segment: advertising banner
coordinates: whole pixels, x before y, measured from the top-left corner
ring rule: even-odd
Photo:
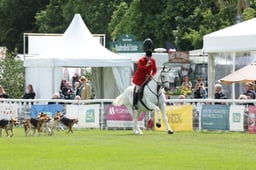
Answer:
[[[6,104],[4,103],[0,105],[0,119],[5,119],[10,120],[12,118],[17,118],[18,116],[18,109],[17,104]]]
[[[132,128],[133,126],[133,121],[132,117],[128,111],[128,110],[125,105],[117,106],[115,106],[111,104],[107,106],[107,117],[106,115],[107,121],[107,127],[118,128]],[[141,113],[141,114],[138,119],[139,127],[144,127],[144,113]]]
[[[192,124],[193,120],[192,115],[192,105],[182,105],[178,106],[167,106],[166,108],[166,112],[168,119],[169,124],[173,131],[192,131]],[[155,130],[166,131],[166,126],[163,118],[161,113],[161,128],[155,128]],[[154,119],[156,124],[157,118],[158,120],[156,111],[155,113],[155,117]]]
[[[248,133],[255,134],[256,132],[256,106],[249,106],[248,112],[249,110],[248,123]]]
[[[202,129],[211,130],[229,130],[229,106],[225,105],[204,105],[202,106],[201,121],[201,125]]]
[[[63,106],[59,104],[47,104],[43,105],[32,105],[31,110],[31,118],[36,118],[38,114],[42,113],[42,112],[47,114],[51,117],[53,117],[54,116],[56,112],[62,112]]]
[[[244,112],[245,106],[243,105],[231,105],[230,108],[229,119],[230,131],[244,131]]]
[[[98,104],[93,104],[89,105],[67,105],[66,108],[66,115],[64,115],[68,118],[77,118],[79,122],[78,123],[78,124],[73,126],[76,128],[99,128],[99,113],[100,105]]]

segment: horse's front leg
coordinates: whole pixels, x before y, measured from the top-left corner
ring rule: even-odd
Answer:
[[[162,110],[162,115],[165,122],[168,133],[169,134],[173,134],[173,130],[170,128],[167,115],[166,114],[166,107],[165,103],[162,103],[160,106],[161,112]],[[161,125],[161,119],[157,121],[160,122]]]

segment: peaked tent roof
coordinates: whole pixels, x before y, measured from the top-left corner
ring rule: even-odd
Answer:
[[[220,30],[206,35],[203,38],[203,48],[204,52],[210,53],[219,52],[229,52],[248,51],[252,51],[256,50],[256,18],[251,19]]]
[[[63,36],[56,45],[49,49],[45,52],[35,57],[25,59],[24,64],[25,67],[32,66],[70,66],[77,67],[81,66],[86,67],[102,67],[125,66],[131,66],[132,60],[128,57],[124,57],[116,54],[110,51],[104,47],[98,42],[93,38],[93,36],[88,29],[80,15],[76,13],[71,23],[65,32]]]

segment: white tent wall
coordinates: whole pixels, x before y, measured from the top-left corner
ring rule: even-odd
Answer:
[[[105,98],[112,99],[116,97],[126,89],[124,88],[126,88],[131,85],[131,69],[128,67],[122,68],[124,67],[100,67],[98,68],[92,68],[92,72],[93,82],[94,85],[96,98]]]
[[[214,84],[218,82],[219,79],[235,71],[240,67],[245,66],[251,63],[251,59],[255,59],[256,57],[255,53],[256,49],[256,17],[247,21],[242,22],[206,35],[203,38],[203,52],[209,54],[208,63],[209,61],[208,68],[208,80],[210,81],[208,84],[209,98],[214,98]],[[240,89],[242,88],[236,86],[238,85],[232,84],[226,92],[231,94],[231,98],[236,98],[238,94],[236,94],[235,89]],[[225,67],[225,63],[218,66],[216,66],[216,60],[220,60],[220,57],[222,61],[226,62],[226,67],[228,67],[228,70],[223,70]],[[244,66],[236,59],[240,57],[244,59],[242,60],[245,61]],[[243,57],[248,55],[248,58]],[[242,92],[239,90],[238,93]],[[228,90],[231,88],[233,90]],[[222,75],[222,77],[218,76]]]
[[[61,67],[54,67],[56,68],[50,67],[27,67],[25,70],[25,80],[26,85],[31,84],[32,84],[35,92],[36,92],[36,97],[34,98],[42,98],[47,99],[51,98],[53,93],[58,92],[59,92],[61,79],[63,73]],[[57,75],[59,76],[54,76]]]

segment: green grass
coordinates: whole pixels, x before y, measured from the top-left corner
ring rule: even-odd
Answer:
[[[11,138],[6,138],[4,130],[0,139],[0,170],[7,170],[21,169],[31,170],[80,170],[91,169],[95,170],[102,169],[112,170],[121,169],[133,170],[142,169],[153,170],[172,169],[204,169],[224,169],[226,170],[255,169],[256,161],[256,135],[244,133],[210,132],[179,132],[169,135],[165,132],[149,131],[144,131],[144,135],[140,136],[133,135],[132,131],[88,130],[75,130],[73,134],[67,134],[64,132],[56,132],[56,136],[47,136],[25,137],[24,133],[22,128],[15,128],[15,136]]]

